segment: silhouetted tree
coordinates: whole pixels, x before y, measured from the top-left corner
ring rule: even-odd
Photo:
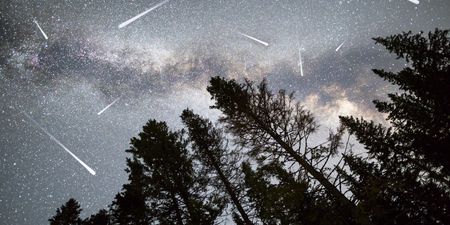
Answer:
[[[149,207],[146,203],[146,196],[144,190],[147,185],[146,181],[146,177],[144,175],[143,167],[134,156],[133,159],[127,158],[127,163],[128,167],[126,170],[129,174],[129,183],[123,185],[123,191],[117,194],[111,206],[111,211],[112,217],[114,222],[123,225],[131,224],[138,225],[148,225],[152,218]]]
[[[49,219],[50,225],[81,225],[82,221],[79,216],[82,209],[81,209],[79,204],[75,199],[71,198],[66,203],[56,210],[56,215]]]
[[[227,193],[231,201],[238,212],[243,224],[247,224],[248,225],[253,224],[240,199],[240,193],[230,180],[232,175],[229,171],[230,165],[227,165],[227,161],[230,157],[230,153],[226,148],[226,143],[222,130],[215,128],[209,120],[202,118],[198,115],[194,114],[192,110],[185,109],[181,116],[182,120],[189,132],[189,137],[192,142],[193,148],[197,157],[202,163],[215,172],[222,187],[221,189]]]
[[[374,101],[376,107],[379,111],[388,115],[387,119],[392,125],[388,127],[369,121],[352,117],[340,117],[342,122],[368,150],[368,157],[348,156],[346,160],[350,166],[353,174],[348,175],[352,191],[360,202],[359,206],[371,214],[372,220],[379,224],[450,224],[450,191],[449,187],[450,175],[450,99],[448,94],[450,89],[450,44],[449,31],[438,30],[430,32],[427,37],[423,37],[422,33],[414,35],[410,32],[404,33],[383,38],[375,38],[376,43],[380,44],[407,62],[407,67],[396,73],[379,70],[374,70],[375,74],[400,87],[401,92],[388,94],[390,102]]]
[[[366,224],[370,222],[362,212],[329,180],[329,176],[320,165],[321,160],[334,154],[339,145],[342,132],[340,131],[329,140],[329,148],[318,147],[313,149],[307,145],[308,137],[315,131],[317,127],[311,114],[294,101],[292,94],[288,95],[282,90],[276,95],[272,94],[265,81],[255,87],[250,81],[240,84],[234,80],[228,80],[218,77],[213,77],[207,89],[215,101],[213,108],[219,109],[224,115],[219,119],[236,138],[238,143],[252,149],[251,154],[261,158],[268,158],[280,160],[284,163],[295,162],[306,174],[319,183],[335,203],[337,208],[341,211],[341,215],[347,223]]]
[[[334,208],[334,205],[329,203],[327,197],[310,190],[308,182],[302,179],[297,177],[292,173],[285,169],[277,162],[273,162],[261,165],[254,169],[247,163],[243,164],[243,171],[245,175],[245,184],[247,188],[247,194],[257,212],[257,214],[263,224],[273,225],[278,224],[284,225],[291,224],[345,224],[340,218],[338,209]]]
[[[111,222],[109,213],[106,210],[102,209],[96,214],[92,215],[89,219],[85,219],[83,222],[83,225],[109,225],[113,224]]]
[[[128,160],[131,173],[129,186],[124,185],[125,193],[117,198],[117,205],[120,205],[119,201],[126,202],[123,206],[119,207],[114,214],[119,215],[124,211],[134,206],[135,202],[134,197],[138,197],[139,209],[140,215],[144,214],[145,222],[142,224],[147,224],[151,221],[161,224],[214,224],[215,220],[221,213],[225,204],[222,198],[216,196],[209,193],[207,189],[208,179],[198,172],[197,168],[194,168],[192,156],[189,153],[183,131],[171,132],[164,122],[158,122],[152,119],[143,128],[143,132],[139,133],[139,138],[133,138],[131,141],[132,147],[126,151],[133,155],[133,160]],[[134,185],[138,189],[137,195],[128,197],[128,190],[132,190]],[[133,176],[133,171],[138,171],[137,176]]]

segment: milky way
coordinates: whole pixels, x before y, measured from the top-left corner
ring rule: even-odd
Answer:
[[[57,208],[71,197],[76,198],[84,210],[81,216],[87,216],[108,205],[126,181],[125,160],[129,139],[137,134],[148,119],[164,120],[175,129],[180,127],[179,113],[188,107],[200,114],[215,119],[220,113],[208,108],[212,103],[205,89],[210,76],[257,80],[267,79],[272,89],[283,89],[296,92],[297,99],[315,114],[324,129],[336,126],[339,115],[355,115],[379,120],[384,116],[375,112],[371,102],[374,98],[383,99],[388,92],[397,90],[370,72],[372,68],[399,69],[406,65],[372,42],[372,38],[411,30],[415,32],[450,28],[450,2],[446,0],[424,0],[417,4],[407,0],[351,0],[343,1],[307,0],[303,1],[293,0],[263,1],[259,0],[232,0],[110,1],[104,0],[94,1],[35,1],[16,0],[0,2],[0,224],[46,224]],[[93,176],[43,132],[35,127],[21,112],[26,113],[97,173]],[[161,6],[119,29],[118,25],[162,2]],[[240,33],[262,40],[267,46],[244,37]],[[101,113],[104,108],[114,102],[109,108]]]

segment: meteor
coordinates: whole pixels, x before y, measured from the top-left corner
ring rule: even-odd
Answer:
[[[154,10],[165,4],[171,0],[166,0],[157,4],[151,8],[143,12],[128,20],[124,22],[119,25],[118,26],[119,29],[124,27],[128,25],[141,17]]]
[[[46,134],[50,137],[50,139],[54,141],[55,142],[67,152],[76,160],[86,169],[87,169],[90,174],[95,175],[96,175],[96,172],[81,160],[66,147],[58,140],[51,134],[46,130],[38,123],[26,113],[25,112],[21,112],[31,121]]]
[[[415,4],[418,5],[420,3],[419,0],[407,0],[410,1],[410,2]]]
[[[343,44],[341,44],[337,47],[335,51],[337,51],[335,52],[339,51],[339,50],[344,44],[345,42],[345,41],[341,43]]]
[[[36,20],[32,21],[36,24],[39,29],[46,40],[48,39],[48,37],[40,26]]]
[[[250,39],[259,43],[267,47],[269,45],[268,43],[263,41],[256,38],[243,33],[239,32],[239,34]]]
[[[299,61],[300,73],[302,77],[303,75],[303,70],[302,59],[301,54],[301,50],[299,47],[298,51],[299,57]]]
[[[120,97],[116,99],[114,101],[108,105],[103,109],[96,114],[99,115],[101,114],[114,104],[120,99]]]

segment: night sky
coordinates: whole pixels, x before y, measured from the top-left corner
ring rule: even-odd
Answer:
[[[157,0],[114,1],[106,0],[79,1],[73,0],[0,0],[0,224],[46,224],[57,208],[72,197],[79,201],[83,209],[82,216],[87,216],[109,205],[126,180],[125,159],[130,138],[136,136],[146,121],[152,118],[165,121],[173,128],[180,128],[180,112],[187,107],[214,120],[221,114],[208,108],[212,103],[205,88],[211,75],[239,79],[247,78],[257,81],[266,78],[273,90],[282,89],[296,92],[297,99],[316,116],[324,131],[337,126],[338,115],[353,115],[381,121],[384,116],[374,111],[371,100],[384,99],[387,93],[397,90],[371,72],[374,67],[395,71],[406,65],[375,44],[372,37],[385,36],[411,30],[415,32],[450,28],[450,0],[421,0],[418,5],[406,0],[300,0],[171,0],[120,30],[118,25],[161,2]],[[96,172],[95,177],[58,144],[57,140]],[[241,32],[268,43],[267,47],[240,34]],[[303,72],[301,77],[299,62],[299,48],[301,52]],[[43,35],[34,21],[38,23],[48,38]],[[100,111],[114,101],[115,103],[98,115]]]

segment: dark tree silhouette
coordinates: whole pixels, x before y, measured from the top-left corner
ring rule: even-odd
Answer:
[[[82,209],[81,209],[79,204],[75,199],[71,198],[66,203],[56,210],[56,215],[49,219],[50,225],[81,225],[82,221],[79,216]]]
[[[194,168],[192,157],[189,153],[183,131],[171,132],[165,123],[151,120],[144,127],[138,138],[131,139],[132,147],[126,151],[133,155],[133,159],[128,160],[130,175],[130,184],[124,186],[124,193],[118,195],[114,204],[120,206],[113,210],[115,219],[121,219],[120,215],[125,218],[130,218],[134,216],[124,212],[135,207],[138,216],[145,219],[139,219],[139,224],[147,224],[152,221],[161,224],[213,224],[222,211],[225,204],[222,198],[209,194],[207,188],[208,180]],[[138,202],[138,206],[133,205]]]
[[[375,74],[400,87],[401,92],[388,94],[390,102],[374,101],[376,108],[383,113],[387,113],[391,126],[387,127],[362,119],[351,117],[340,117],[342,122],[352,134],[356,135],[358,141],[364,144],[369,154],[366,158],[351,156],[346,158],[353,171],[348,177],[352,184],[351,189],[360,202],[360,207],[369,212],[374,221],[380,224],[450,224],[450,191],[449,187],[450,175],[450,99],[448,93],[450,89],[450,45],[449,30],[437,30],[424,37],[422,33],[414,35],[410,32],[395,35],[385,38],[375,38],[376,43],[383,45],[391,52],[395,53],[399,59],[405,59],[408,66],[397,73],[389,72],[382,70],[374,70]]]
[[[106,210],[102,209],[96,214],[92,215],[89,219],[85,219],[83,222],[83,225],[109,225],[113,224],[111,222],[109,213]]]
[[[307,143],[309,135],[313,133],[317,127],[311,114],[295,102],[292,95],[287,95],[284,91],[280,91],[277,95],[273,95],[264,81],[256,87],[248,80],[244,84],[240,84],[234,80],[228,80],[218,77],[213,77],[207,89],[215,101],[213,108],[221,110],[224,115],[219,119],[237,139],[239,144],[253,149],[252,154],[260,157],[278,159],[282,158],[284,163],[295,162],[313,179],[319,182],[326,192],[336,204],[342,215],[348,223],[363,224],[371,223],[368,219],[329,179],[323,168],[316,167],[323,158],[331,155],[324,152],[324,148],[310,148]],[[329,139],[330,141],[328,152],[333,153],[339,145],[341,132]]]
[[[347,224],[340,219],[339,210],[332,205],[326,197],[309,189],[310,185],[304,180],[295,176],[276,161],[267,164],[261,165],[254,169],[247,163],[243,164],[243,171],[245,175],[245,185],[247,188],[247,194],[257,212],[257,214],[263,224],[280,224],[284,225],[291,224]]]
[[[193,111],[187,109],[183,111],[181,117],[183,122],[188,129],[190,138],[193,143],[193,148],[200,161],[216,173],[222,187],[221,189],[225,191],[236,209],[239,213],[240,218],[242,218],[242,223],[249,225],[253,224],[240,199],[240,193],[230,180],[231,175],[229,171],[228,173],[230,165],[227,165],[227,160],[229,160],[229,153],[226,149],[226,145],[222,130],[215,128],[209,120],[202,118],[198,115],[194,114]]]
[[[129,159],[128,157],[127,162],[128,167],[126,170],[129,174],[129,183],[124,185],[121,193],[117,194],[111,206],[111,210],[112,216],[114,222],[123,225],[128,224],[143,225],[147,225],[151,221],[150,210],[146,202],[146,197],[144,191],[147,184],[145,182],[145,178],[143,170],[143,166],[139,164],[137,158]]]

